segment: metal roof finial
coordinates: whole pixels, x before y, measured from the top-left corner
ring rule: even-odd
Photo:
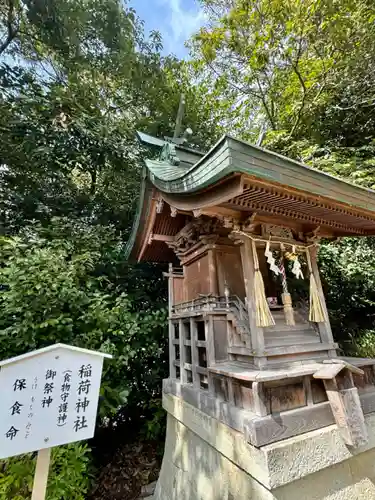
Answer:
[[[175,139],[179,138],[181,131],[181,127],[184,114],[185,106],[186,103],[185,98],[185,94],[181,94],[181,96],[177,115],[174,133],[173,138]]]

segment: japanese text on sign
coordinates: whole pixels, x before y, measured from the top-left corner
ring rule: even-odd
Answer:
[[[0,458],[6,457],[89,438],[93,435],[96,417],[103,360],[103,357],[95,353],[71,351],[67,346],[24,359],[18,362],[7,364],[0,369],[0,389],[2,396],[2,404],[0,410]]]

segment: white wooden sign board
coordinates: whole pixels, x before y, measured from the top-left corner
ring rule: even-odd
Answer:
[[[73,347],[62,344],[57,344],[0,363],[0,459],[91,438],[94,434],[103,362],[103,358],[111,356],[97,352]]]

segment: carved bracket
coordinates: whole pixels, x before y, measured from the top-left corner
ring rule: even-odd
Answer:
[[[240,221],[238,218],[230,217],[220,217],[223,222],[223,227],[228,229],[232,229],[234,231],[241,231],[241,230],[250,232],[254,231],[254,230],[259,223],[255,223],[256,213],[254,213],[244,221]]]
[[[317,226],[312,232],[305,234],[305,239],[307,243],[318,243],[321,238],[320,232],[321,230],[320,226]]]
[[[171,217],[175,218],[177,215],[177,208],[176,208],[172,206],[170,206],[171,216]]]
[[[161,198],[159,198],[156,204],[156,212],[157,214],[161,214],[163,210],[164,204],[164,200]]]
[[[185,255],[191,248],[199,242],[202,241],[202,243],[214,242],[218,238],[217,231],[221,224],[221,223],[218,219],[202,216],[187,224],[175,237],[174,241],[167,243],[170,248],[172,248],[178,257]]]
[[[227,229],[237,230],[237,231],[241,229],[241,225],[238,219],[237,219],[230,217],[223,217],[222,219],[223,227]]]

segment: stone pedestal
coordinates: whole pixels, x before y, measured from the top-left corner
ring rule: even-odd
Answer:
[[[175,396],[164,394],[163,403],[168,415],[166,446],[161,472],[153,500],[337,500],[375,500],[375,413],[367,415],[365,420],[370,441],[363,447],[352,449],[345,444],[335,424],[330,426],[258,448],[247,443],[243,434],[232,429]]]

